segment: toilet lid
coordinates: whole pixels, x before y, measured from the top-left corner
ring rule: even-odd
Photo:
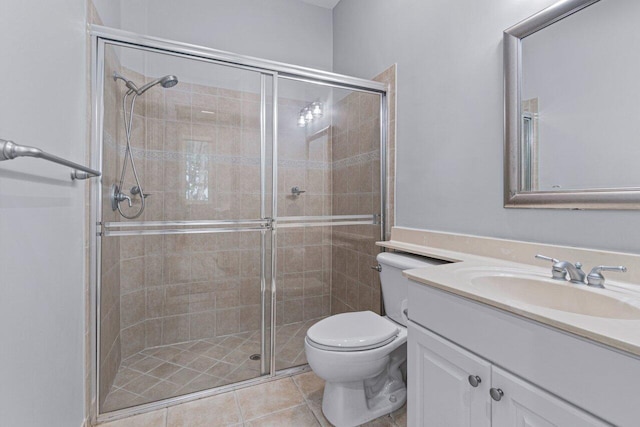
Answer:
[[[392,322],[370,311],[344,313],[335,315],[322,320],[311,327],[307,333],[308,339],[321,346],[343,351],[368,349],[378,347],[392,340],[399,332],[399,328]]]

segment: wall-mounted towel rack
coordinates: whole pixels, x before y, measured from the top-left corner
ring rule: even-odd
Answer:
[[[101,176],[101,172],[89,168],[70,161],[45,152],[38,148],[16,144],[12,141],[0,139],[0,161],[14,159],[18,157],[33,157],[40,158],[72,168],[71,177],[72,181],[77,179],[81,180]]]

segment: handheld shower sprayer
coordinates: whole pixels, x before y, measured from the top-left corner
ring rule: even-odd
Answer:
[[[145,92],[159,83],[163,88],[170,88],[178,84],[178,78],[174,75],[167,75],[156,79],[146,84],[139,88],[134,82],[124,77],[115,71],[113,76],[114,80],[121,80],[125,82],[125,86],[133,93],[134,93],[138,96],[142,95]]]
[[[136,98],[144,93],[151,88],[159,84],[164,88],[170,88],[178,84],[178,78],[174,75],[167,75],[156,79],[146,84],[139,88],[135,83],[114,71],[113,77],[114,81],[122,80],[128,90],[123,97],[123,118],[126,137],[126,143],[125,154],[119,184],[112,184],[110,197],[113,210],[117,210],[124,218],[131,219],[138,218],[143,212],[145,208],[145,200],[149,195],[143,191],[131,149],[131,132]],[[130,191],[130,196],[122,192],[128,162],[131,163],[135,184]],[[140,207],[137,212],[132,215],[128,215],[123,212],[120,206],[121,202],[126,201],[130,209],[133,205],[133,196],[138,196],[140,203]],[[127,116],[127,98],[132,95],[129,112]]]
[[[164,88],[170,88],[178,84],[178,78],[173,75],[167,75],[160,78],[154,80],[146,84],[137,90],[138,95],[141,95],[149,89],[155,85],[160,84]]]

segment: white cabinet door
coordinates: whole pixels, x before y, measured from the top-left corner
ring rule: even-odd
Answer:
[[[498,402],[492,399],[492,409],[493,427],[572,427],[605,426],[609,425],[579,409],[521,379],[516,377],[501,369],[494,366],[492,372],[492,387],[504,393]]]
[[[421,426],[430,427],[490,427],[491,421],[489,392],[491,377],[491,365],[487,362],[440,337],[409,321],[408,334],[408,426],[415,427]],[[480,377],[480,382],[474,387],[469,380],[469,376]]]

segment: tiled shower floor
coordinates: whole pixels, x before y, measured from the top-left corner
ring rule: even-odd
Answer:
[[[206,339],[145,349],[123,360],[110,391],[105,400],[101,412],[107,412],[233,383],[260,376],[260,360],[250,360],[249,356],[260,353],[260,331],[255,331],[215,338]],[[304,350],[304,338],[309,327],[321,319],[315,319],[310,321],[278,326],[276,333],[276,369],[283,369],[307,363]]]

